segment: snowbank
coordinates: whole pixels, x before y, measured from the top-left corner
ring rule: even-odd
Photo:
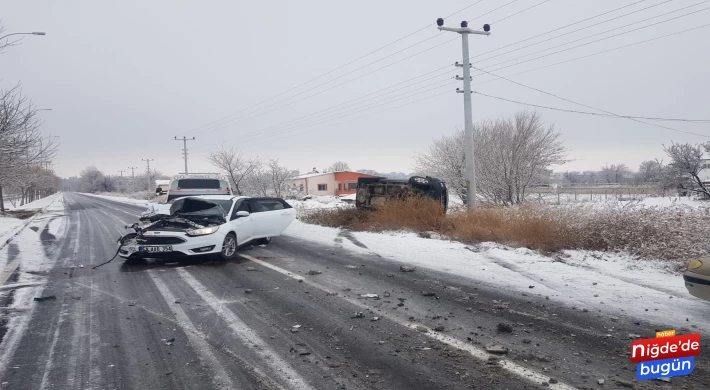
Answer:
[[[458,242],[422,238],[413,233],[391,232],[385,233],[351,232],[354,237],[368,248],[362,248],[344,239],[342,244],[345,249],[367,253],[376,253],[383,259],[444,272],[469,279],[474,283],[487,285],[515,294],[539,295],[580,310],[587,310],[598,315],[617,316],[629,315],[661,325],[694,326],[710,332],[710,314],[707,302],[690,296],[685,288],[682,276],[667,269],[667,265],[661,262],[648,261],[640,262],[627,255],[584,251],[566,251],[556,257],[545,256],[524,248],[512,248],[494,243],[484,243],[474,246],[468,246]],[[283,234],[320,243],[332,246],[339,233],[339,229],[306,224],[296,220]]]
[[[342,201],[341,197],[331,196],[314,196],[309,199],[303,200],[286,200],[293,208],[297,210],[298,214],[302,215],[311,211],[317,210],[330,209],[351,208],[355,205]]]

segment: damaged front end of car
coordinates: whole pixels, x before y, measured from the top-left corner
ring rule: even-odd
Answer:
[[[208,200],[196,198],[184,198],[177,201],[170,207],[170,214],[154,213],[141,216],[138,222],[124,227],[134,231],[118,238],[119,256],[126,258],[159,257],[187,255],[184,251],[176,248],[189,242],[190,238],[208,235],[217,232],[220,226],[226,222],[225,216],[226,212],[219,204]],[[207,252],[215,247],[204,247],[208,250],[197,250]],[[194,254],[195,250],[190,251]]]

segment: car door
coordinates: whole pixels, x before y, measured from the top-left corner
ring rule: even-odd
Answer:
[[[256,198],[252,200],[252,207],[256,208],[255,221],[255,238],[266,237],[272,237],[281,235],[284,230],[294,221],[296,214],[295,210],[287,203],[283,200],[279,198]]]
[[[235,204],[231,213],[229,223],[231,230],[236,232],[238,245],[241,245],[253,239],[255,231],[255,221],[254,217],[251,213],[251,201],[248,199],[239,199]],[[242,217],[238,217],[237,214],[240,211],[246,211],[250,213],[248,216]]]

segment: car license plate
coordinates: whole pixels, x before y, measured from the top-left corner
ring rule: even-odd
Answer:
[[[140,247],[138,248],[139,252],[155,253],[168,252],[172,252],[172,246],[149,246],[145,247]]]

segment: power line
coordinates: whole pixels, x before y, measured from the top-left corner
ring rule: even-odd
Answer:
[[[672,118],[648,117],[639,116],[621,115],[606,114],[582,111],[565,109],[523,102],[506,98],[491,95],[476,91],[472,91],[472,93],[491,98],[518,104],[539,108],[552,110],[571,113],[605,117],[621,119],[642,119],[660,121],[667,121],[684,122],[698,124],[703,124],[710,123],[710,119],[694,119]]]
[[[556,28],[540,34],[527,38],[498,48],[484,53],[479,54],[479,56],[491,53],[512,46],[516,45],[520,43],[528,41],[566,28],[600,17],[637,4],[638,4],[643,2],[647,0],[639,0],[637,2],[620,7],[588,18],[571,23],[561,27]]]
[[[425,26],[396,40],[389,43],[365,54],[338,67],[332,70],[327,72],[280,93],[270,97],[255,104],[239,111],[228,115],[215,121],[208,123],[192,130],[198,130],[211,125],[260,105],[301,87],[302,86],[322,78],[358,61],[391,46],[407,38],[431,27],[431,22]],[[482,2],[484,0],[480,0],[463,8],[447,16],[447,18],[472,7]]]
[[[212,131],[222,129],[237,123],[263,115],[274,110],[271,110],[257,114],[257,112],[294,98],[308,92],[338,80],[337,78],[308,89],[299,93],[260,108],[250,113],[246,113],[247,117],[239,117],[217,124],[217,122],[221,122],[228,117],[239,114],[264,102],[257,103],[257,105],[252,106],[237,113],[231,114],[217,121],[211,123],[198,129],[208,130]],[[456,39],[452,39],[419,52],[405,58],[352,79],[340,84],[336,85],[336,87],[353,81],[394,65],[455,40]],[[356,72],[376,63],[400,53],[422,43],[439,36],[441,34],[437,34],[389,55],[379,59],[347,73],[339,76],[340,77],[346,76]],[[514,0],[477,17],[479,18],[502,8],[518,0]],[[330,90],[327,89],[305,97],[309,98]],[[447,18],[468,8],[481,2],[480,1],[467,7],[448,16]],[[516,15],[521,13],[526,10],[516,12]],[[286,92],[276,95],[278,96],[285,94]],[[271,100],[275,97],[273,97],[266,100]],[[425,27],[429,29],[430,25]],[[295,102],[287,104],[289,105]]]
[[[710,24],[704,25],[661,36],[646,40],[637,42],[611,49],[598,52],[568,60],[536,68],[513,74],[512,76],[530,72],[561,64],[586,58],[629,47],[663,38],[672,36],[702,28],[710,26]],[[365,97],[376,93],[380,91],[375,92],[352,100],[337,106],[344,105],[353,101],[360,100]],[[393,85],[382,90],[389,89],[408,82],[411,80]],[[481,83],[477,83],[474,85],[478,85],[497,80],[493,79]],[[336,106],[331,107],[331,108],[317,112],[317,113],[335,108]],[[421,81],[427,81],[436,77],[429,78]],[[410,86],[397,89],[399,90],[407,88]],[[482,69],[476,68],[477,70],[482,71]],[[337,118],[331,118],[328,120],[335,119],[339,119]],[[417,77],[421,77],[428,74],[423,75]],[[438,69],[435,72],[442,69]],[[427,73],[429,74],[434,72]]]
[[[493,71],[497,71],[529,62],[539,59],[571,50],[584,46],[595,43],[622,35],[626,34],[646,28],[690,15],[710,9],[710,7],[703,9],[686,14],[680,16],[655,23],[621,33],[611,36],[582,44],[574,46],[570,48],[565,49],[543,55],[530,59],[522,61],[509,65],[493,69]],[[519,57],[515,58],[516,59],[522,58],[532,54],[540,53],[547,50],[547,49]],[[511,61],[509,60],[496,64],[489,66],[491,67]],[[477,77],[481,75],[479,74],[472,77]]]
[[[331,117],[318,119],[315,123],[309,123],[300,125],[292,126],[269,133],[270,132],[256,132],[250,133],[245,136],[239,136],[239,142],[249,141],[255,137],[260,137],[267,133],[267,135],[276,135],[297,130],[300,128],[328,122],[333,120],[337,120],[344,117],[366,111],[378,108],[385,105],[398,101],[403,100],[435,90],[455,84],[456,80],[448,83],[413,94],[405,94],[408,95],[397,99],[379,102],[380,103],[374,103],[346,112],[337,114]]]
[[[293,98],[314,89],[334,81],[333,80],[315,87],[269,105],[261,108],[251,113],[246,114],[247,117],[236,118],[206,130],[214,131],[223,129],[237,123],[240,123],[246,120],[252,119],[265,114],[277,110],[274,109],[256,114],[259,111],[273,106],[277,104]],[[346,84],[404,61],[457,39],[453,39],[414,54],[397,61],[336,85],[328,89],[320,91],[293,102],[287,104],[283,106],[291,105],[301,101],[328,91],[336,87]],[[568,27],[624,8],[641,2],[646,0],[642,0],[635,3],[606,12],[550,31],[546,33],[540,34],[538,36],[542,35]],[[448,68],[448,65],[434,71]],[[499,9],[504,6],[496,8]],[[523,41],[520,41],[515,44]]]
[[[571,62],[614,51],[661,39],[692,31],[710,26],[710,24],[706,24],[700,26],[653,38],[637,42],[598,52],[574,58],[551,64],[508,75],[508,77],[527,73]],[[498,79],[493,79],[475,84],[472,85],[481,85],[492,81],[496,81]]]
[[[553,97],[575,104],[598,111],[613,115],[614,116],[621,117],[621,115],[605,110],[574,101],[537,88],[526,85],[505,77],[490,72],[485,70],[476,68],[473,68],[509,82]],[[626,119],[645,124],[677,132],[686,133],[690,134],[705,137],[709,137],[707,136],[698,134],[681,130],[676,129],[661,125],[647,122],[643,121],[639,119],[631,118],[626,118]]]
[[[658,15],[639,21],[628,24],[605,31],[594,34],[555,46],[540,50],[536,52],[527,54],[511,59],[497,63],[490,66],[495,66],[549,50],[550,50],[587,39],[598,35],[616,31],[621,28],[627,27],[654,19],[697,6],[701,4],[709,2],[710,0],[708,0]],[[617,17],[564,34],[538,42],[513,50],[495,55],[478,61],[479,63],[485,61],[536,45],[542,43],[576,32],[619,18]],[[624,32],[581,45],[575,47],[583,46],[592,43],[622,35],[669,21],[709,9],[705,8],[700,10],[645,26]],[[660,3],[653,6],[627,14],[620,16],[622,17],[654,7],[664,3]],[[669,0],[665,2],[668,2],[673,0]]]
[[[364,117],[375,115],[380,113],[392,110],[405,106],[447,94],[450,94],[451,92],[447,90],[447,91],[409,102],[396,106],[387,108],[379,111],[352,118],[345,121],[340,122],[329,125],[334,126],[354,121],[360,119]],[[311,129],[310,131],[289,135],[282,138],[287,138],[292,136],[299,135],[313,131],[316,129]],[[269,141],[269,138],[264,140],[260,140],[251,143],[252,145],[261,143]],[[302,127],[305,128],[312,127],[320,125],[326,122],[322,122]],[[298,128],[293,130],[299,130]]]
[[[476,19],[480,18],[496,11],[518,1],[519,0],[513,0],[511,1],[490,11],[478,16],[475,18],[468,20],[468,22],[470,22]]]
[[[498,20],[492,23],[488,23],[491,25],[493,25],[509,18],[517,15],[524,12],[550,1],[551,0],[545,0],[541,2],[529,7],[522,10],[518,12]]]

